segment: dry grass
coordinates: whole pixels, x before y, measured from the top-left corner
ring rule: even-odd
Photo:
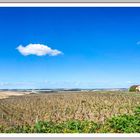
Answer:
[[[41,120],[49,120],[57,122],[59,121],[60,122],[72,119],[85,120],[92,120],[95,122],[104,122],[106,119],[111,117],[115,115],[130,113],[131,114],[134,108],[135,107],[140,105],[140,94],[123,92],[117,92],[114,91],[110,92],[91,92],[83,93],[85,92],[75,93],[63,93],[41,94],[34,94],[22,96],[12,97],[5,99],[1,99],[0,102],[0,124],[2,125],[9,126],[25,124],[27,123],[33,125],[36,121]]]

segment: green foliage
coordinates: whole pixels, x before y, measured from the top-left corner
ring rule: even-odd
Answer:
[[[95,123],[92,121],[85,121],[75,120],[71,120],[69,121],[64,123],[64,127],[65,126],[62,133],[95,133],[100,127],[100,125],[96,123]]]
[[[133,115],[126,115],[116,116],[108,120],[107,122],[102,129],[102,132],[106,132],[121,133],[140,133],[140,107],[137,107],[139,108],[135,108],[137,109],[135,110]]]
[[[100,127],[101,126],[91,121],[85,121],[75,120],[71,120],[69,121],[64,122],[60,123],[57,123],[45,121],[40,121],[37,123],[32,127],[28,125],[23,126],[19,126],[12,128],[11,128],[8,130],[2,131],[0,130],[1,133],[5,132],[8,133],[95,133]]]
[[[136,92],[137,90],[136,89],[137,85],[134,85],[129,88],[129,92]]]
[[[140,106],[138,107],[134,110],[135,115],[139,117],[140,117]]]

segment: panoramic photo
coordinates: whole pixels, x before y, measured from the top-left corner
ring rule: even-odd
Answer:
[[[140,7],[0,7],[0,133],[140,133],[140,64]]]

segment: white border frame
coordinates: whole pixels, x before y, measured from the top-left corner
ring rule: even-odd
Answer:
[[[26,3],[0,3],[0,7],[140,7],[140,3],[30,3],[24,2]]]
[[[49,137],[56,138],[62,138],[62,137],[66,138],[68,137],[73,138],[84,137],[91,138],[95,137],[100,138],[106,138],[104,137],[108,138],[112,137],[113,138],[121,138],[119,137],[124,138],[129,138],[127,137],[132,138],[140,138],[140,134],[136,133],[132,134],[120,134],[116,133],[110,134],[112,133],[108,134],[110,133],[106,134],[99,133],[97,134],[98,133],[84,134],[79,134],[81,133],[77,134],[62,134],[64,133],[60,134],[48,133],[49,134],[39,133],[40,134],[36,133],[28,134],[29,133],[25,134],[24,133],[22,134],[23,133],[17,134],[13,133],[9,134],[4,134],[0,133],[0,138],[6,137],[10,138],[8,137],[19,137],[19,138],[23,137],[27,138],[26,137],[30,138],[34,138],[38,137],[43,138],[47,137],[51,138]]]
[[[10,134],[6,134],[0,133],[0,138],[28,138],[26,137],[31,138],[51,138],[49,137],[54,138],[77,138],[81,137],[86,138],[105,138],[105,137],[110,138],[140,138],[140,134],[135,133],[129,134],[116,134],[118,133],[112,134],[108,134],[110,133],[104,134],[100,133],[84,134],[49,134],[39,134],[35,133],[29,134]],[[3,7],[139,7],[140,9],[140,3],[30,3],[24,2],[26,3],[0,3],[0,8]]]

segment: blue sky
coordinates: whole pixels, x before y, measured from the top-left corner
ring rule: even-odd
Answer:
[[[140,29],[140,8],[83,8],[64,8],[58,7],[60,8],[0,8],[0,88],[75,88],[101,88],[128,87],[133,84],[140,84]]]

